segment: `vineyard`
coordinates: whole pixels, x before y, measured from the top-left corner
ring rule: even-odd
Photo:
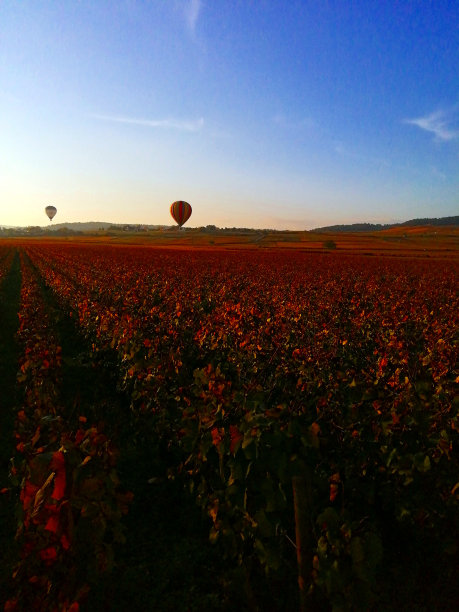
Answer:
[[[26,240],[0,243],[1,380],[1,432],[0,533],[2,548],[9,551],[1,563],[0,591],[3,610],[233,610],[445,610],[459,609],[459,525],[458,262],[449,259],[403,258],[298,251],[150,248],[146,246]]]

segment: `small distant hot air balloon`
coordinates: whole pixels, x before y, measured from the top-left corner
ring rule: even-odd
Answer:
[[[57,211],[56,207],[55,207],[51,205],[45,208],[45,211],[47,215],[51,222],[55,215],[56,215]]]
[[[177,201],[171,204],[170,211],[171,215],[180,227],[190,218],[192,211],[191,205],[184,201]]]

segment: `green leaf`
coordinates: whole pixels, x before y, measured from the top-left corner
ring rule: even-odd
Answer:
[[[255,514],[254,518],[257,524],[258,529],[261,536],[265,538],[271,538],[274,534],[274,528],[267,516],[264,510],[260,510]]]
[[[377,534],[373,532],[368,532],[365,536],[364,544],[366,561],[370,567],[375,567],[382,561],[383,555],[383,548],[381,540]]]
[[[363,545],[360,537],[356,537],[351,540],[350,547],[350,551],[353,563],[357,565],[362,563],[365,558],[365,554]]]
[[[320,526],[324,526],[329,531],[337,531],[339,524],[339,516],[335,509],[331,507],[327,507],[318,517],[317,522]]]

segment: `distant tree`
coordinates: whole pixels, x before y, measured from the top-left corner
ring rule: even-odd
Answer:
[[[327,240],[323,242],[323,247],[328,249],[332,250],[336,249],[337,245],[336,245],[335,241],[331,240]]]

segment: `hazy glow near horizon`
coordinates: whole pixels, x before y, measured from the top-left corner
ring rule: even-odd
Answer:
[[[306,0],[245,2],[238,0],[172,0],[165,2],[122,0],[117,2],[4,0],[0,7],[0,155],[0,225],[47,225],[44,207],[50,203],[59,209],[54,223],[84,221],[123,223],[170,224],[169,205],[182,198],[194,207],[188,226],[207,225],[302,229],[337,223],[382,222],[459,214],[459,3],[446,0],[438,3],[367,0],[345,3]]]

